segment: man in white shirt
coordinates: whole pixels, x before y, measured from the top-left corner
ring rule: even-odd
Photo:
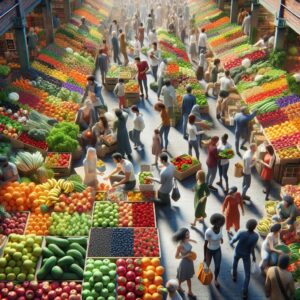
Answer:
[[[236,91],[236,87],[233,80],[230,75],[230,71],[228,70],[225,71],[225,76],[220,79],[220,91],[224,91],[228,93],[229,94],[230,92],[234,92]]]
[[[242,193],[242,198],[245,200],[250,200],[250,197],[246,195],[247,191],[249,188],[251,184],[251,170],[254,165],[255,165],[256,161],[255,154],[257,149],[257,145],[255,144],[250,144],[250,149],[245,152],[243,156],[243,174]]]
[[[163,102],[167,109],[169,116],[171,117],[173,116],[174,106],[176,106],[177,105],[176,92],[175,88],[172,85],[169,79],[165,81],[165,86],[162,87],[161,93],[163,96]]]
[[[251,12],[248,12],[248,13],[244,20],[243,21],[242,25],[242,29],[245,35],[246,34],[248,36],[250,36],[251,30]]]
[[[152,72],[155,82],[157,82],[157,74],[158,68],[160,61],[160,51],[158,50],[157,43],[155,42],[153,43],[152,44],[153,48],[149,50],[148,55],[150,67],[152,71]]]
[[[106,178],[111,180],[112,184],[113,187],[122,186],[125,191],[133,190],[135,188],[136,182],[133,165],[129,160],[124,159],[120,153],[115,153],[111,156],[113,160],[116,165],[116,167],[113,171],[113,172]]]
[[[201,31],[200,35],[199,33],[198,44],[198,52],[200,55],[202,48],[206,53],[208,43],[207,34],[205,32],[205,28],[202,28]]]
[[[134,125],[132,130],[129,132],[129,136],[131,140],[134,144],[134,149],[136,149],[139,151],[141,151],[143,149],[143,145],[140,140],[140,135],[143,130],[144,130],[145,126],[144,120],[142,115],[139,111],[138,107],[135,105],[134,104],[131,108],[131,110],[135,115],[133,122]]]
[[[163,59],[159,65],[157,74],[158,78],[158,88],[157,92],[158,100],[159,101],[160,96],[161,92],[164,82],[165,74],[168,62],[167,59]]]

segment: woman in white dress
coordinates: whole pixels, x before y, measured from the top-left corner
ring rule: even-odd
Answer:
[[[91,147],[90,146],[87,150],[86,156],[83,162],[84,172],[84,181],[82,182],[88,186],[94,187],[96,188],[98,184],[97,175],[97,166],[96,168],[97,162],[97,156],[96,149]]]

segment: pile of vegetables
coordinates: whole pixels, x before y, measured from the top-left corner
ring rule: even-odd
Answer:
[[[193,166],[199,164],[199,161],[195,158],[189,155],[185,154],[174,158],[171,162],[175,167],[177,171],[182,172],[186,171],[187,170]]]

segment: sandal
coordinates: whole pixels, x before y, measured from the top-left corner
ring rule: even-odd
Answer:
[[[196,299],[197,297],[192,293],[188,293],[188,296],[191,298]]]

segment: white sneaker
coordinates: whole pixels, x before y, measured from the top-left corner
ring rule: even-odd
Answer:
[[[137,149],[138,151],[142,151],[143,149],[143,147],[142,146],[138,146]]]

